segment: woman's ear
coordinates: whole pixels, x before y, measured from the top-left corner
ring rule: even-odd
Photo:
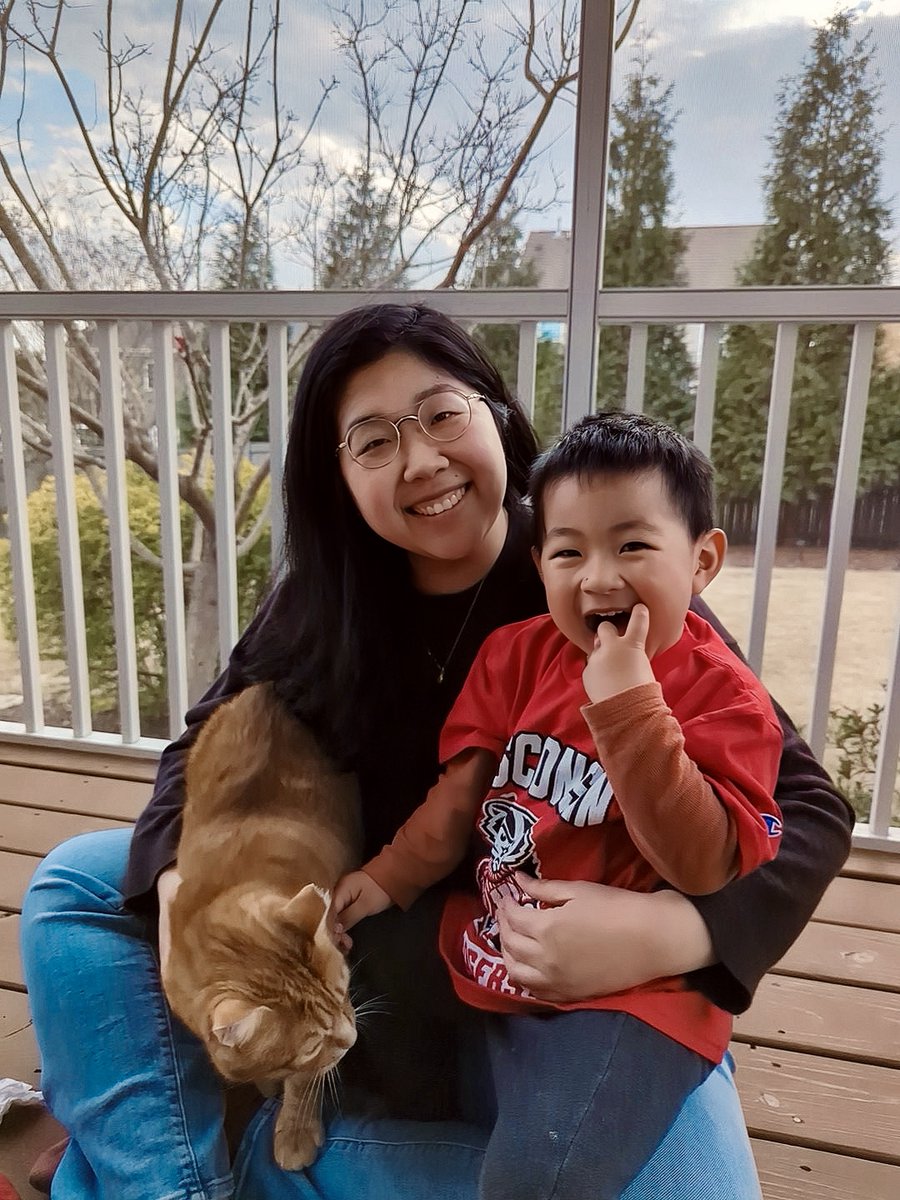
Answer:
[[[700,536],[695,545],[695,568],[692,584],[693,595],[699,595],[718,574],[724,562],[727,548],[727,537],[723,530],[715,528]]]

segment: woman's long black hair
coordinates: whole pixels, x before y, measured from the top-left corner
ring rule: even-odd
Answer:
[[[405,684],[413,589],[407,554],[375,534],[361,517],[342,478],[335,450],[338,441],[337,408],[351,375],[395,350],[404,350],[445,371],[486,397],[501,438],[508,465],[507,506],[523,497],[537,448],[532,428],[495,367],[468,334],[447,316],[425,305],[376,304],[352,310],[330,323],[313,346],[300,377],[290,428],[284,469],[285,573],[270,616],[240,648],[250,678],[274,680],[278,693],[317,733],[327,750],[341,763],[352,768],[357,750],[370,736],[375,717],[397,699]]]

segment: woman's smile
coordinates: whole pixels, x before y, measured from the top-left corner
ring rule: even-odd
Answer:
[[[438,494],[435,497],[420,501],[407,507],[406,511],[418,516],[432,517],[441,515],[455,508],[464,497],[471,485],[467,484],[458,485],[451,489]]]

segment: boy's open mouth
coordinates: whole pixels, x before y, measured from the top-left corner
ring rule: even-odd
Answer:
[[[631,613],[631,609],[622,609],[614,611],[590,613],[586,615],[585,621],[592,634],[595,634],[601,623],[605,621],[612,623],[620,635],[626,630]]]

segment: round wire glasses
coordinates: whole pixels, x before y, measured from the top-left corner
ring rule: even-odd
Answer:
[[[415,412],[405,415],[394,421],[384,417],[366,418],[349,427],[345,440],[336,448],[336,454],[345,448],[355,461],[368,470],[386,466],[395,459],[400,449],[400,426],[404,421],[413,420],[430,440],[441,443],[453,442],[463,435],[471,423],[473,401],[485,399],[478,393],[467,394],[448,386],[444,386],[420,400]]]

